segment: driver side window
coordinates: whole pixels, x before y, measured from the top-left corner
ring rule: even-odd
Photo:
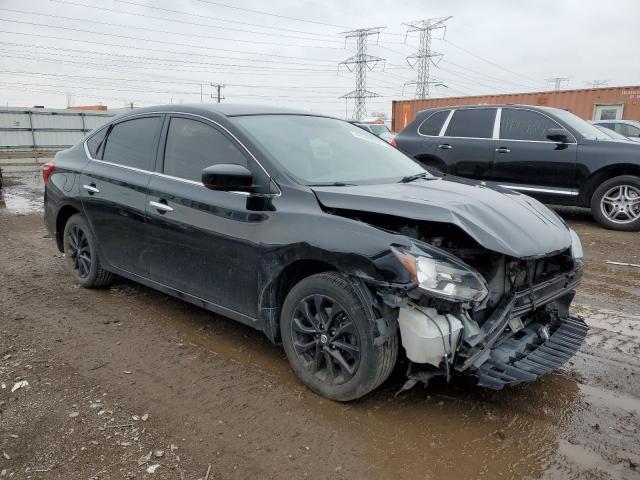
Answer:
[[[189,180],[200,182],[203,169],[216,164],[238,164],[247,167],[247,158],[231,140],[215,128],[201,121],[178,117],[173,117],[170,121],[165,146],[163,172],[164,174]]]

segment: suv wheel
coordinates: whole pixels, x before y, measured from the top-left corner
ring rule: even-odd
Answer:
[[[99,288],[108,284],[112,279],[112,274],[102,268],[101,263],[95,248],[95,241],[91,233],[88,225],[85,219],[79,214],[75,214],[69,218],[65,226],[63,240],[64,251],[67,262],[77,283],[84,288]]]
[[[353,285],[342,275],[333,272],[314,275],[303,280],[293,287],[283,305],[281,317],[281,333],[286,354],[295,372],[305,385],[315,392],[333,400],[349,401],[363,396],[377,387],[389,376],[395,364],[398,347],[397,333],[381,345],[374,345],[374,329],[375,321],[356,293]]]
[[[604,182],[597,188],[592,197],[591,204],[591,210],[597,222],[603,226],[610,229],[625,231],[636,231],[640,230],[640,177],[627,175],[623,176],[615,177]]]

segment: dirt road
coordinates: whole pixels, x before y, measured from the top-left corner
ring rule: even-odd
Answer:
[[[130,282],[119,281],[105,291],[77,289],[65,271],[64,260],[42,225],[41,188],[38,173],[5,173],[6,186],[0,207],[0,478],[86,479],[129,478],[204,479],[210,466],[209,479],[292,478],[519,479],[523,478],[640,479],[640,268],[608,265],[607,260],[640,264],[639,234],[600,230],[585,213],[568,210],[559,211],[580,234],[586,251],[587,276],[579,292],[575,312],[584,316],[591,327],[585,346],[564,370],[533,383],[499,392],[482,390],[460,379],[450,384],[435,381],[428,390],[419,387],[395,397],[403,379],[398,372],[380,389],[357,403],[339,404],[324,400],[306,390],[295,378],[280,348],[270,344],[259,332]],[[29,384],[10,391],[24,379]]]

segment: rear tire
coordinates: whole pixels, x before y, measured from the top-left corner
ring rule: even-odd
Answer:
[[[100,288],[106,286],[111,282],[113,275],[102,267],[96,248],[96,242],[84,217],[80,214],[75,214],[69,218],[64,228],[63,241],[64,253],[69,267],[76,282],[83,288]]]
[[[397,332],[393,332],[388,340],[379,345],[374,344],[376,319],[371,317],[370,309],[364,306],[353,285],[345,276],[331,271],[307,277],[294,286],[285,299],[280,320],[281,331],[285,352],[294,371],[304,384],[313,391],[332,400],[348,401],[360,398],[376,388],[388,378],[396,362],[398,347]]]
[[[603,182],[594,192],[591,201],[591,211],[596,221],[605,228],[622,231],[640,231],[640,177],[625,175],[612,178]]]

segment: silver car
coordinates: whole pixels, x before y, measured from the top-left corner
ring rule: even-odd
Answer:
[[[395,134],[392,133],[386,125],[382,124],[377,124],[359,123],[358,121],[355,125],[369,132],[390,143],[393,138],[395,138]]]
[[[600,120],[592,122],[596,125],[604,127],[616,132],[630,139],[640,141],[640,121],[619,119],[621,120]]]

